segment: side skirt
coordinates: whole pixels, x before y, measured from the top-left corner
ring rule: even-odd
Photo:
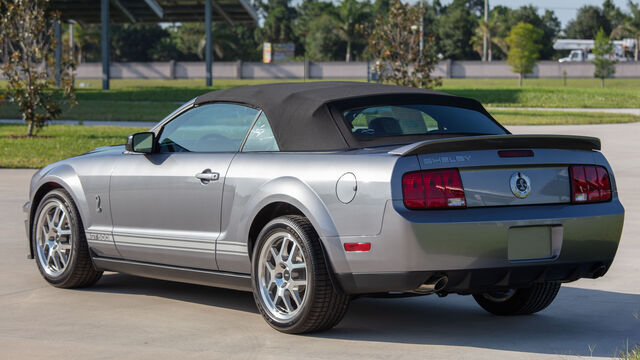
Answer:
[[[131,261],[94,257],[93,262],[96,268],[103,271],[112,271],[132,275],[151,278],[210,286],[226,288],[243,291],[252,291],[251,279],[250,275],[234,273],[203,270],[177,267],[173,266],[154,264]]]

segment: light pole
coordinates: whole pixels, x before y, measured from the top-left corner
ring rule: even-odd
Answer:
[[[483,52],[482,61],[487,61],[488,59],[488,36],[487,31],[489,30],[488,27],[488,0],[484,0],[484,17],[485,27],[485,31],[483,35]]]

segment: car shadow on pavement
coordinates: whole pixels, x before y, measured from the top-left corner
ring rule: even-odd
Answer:
[[[445,299],[434,296],[388,299],[362,297],[353,301],[343,321],[332,330],[306,336],[311,337],[357,341],[456,346],[532,353],[586,356],[615,356],[628,345],[640,344],[640,295],[577,288],[565,284],[554,302],[545,311],[529,316],[502,317],[489,314],[480,308],[470,296],[449,295]],[[91,291],[161,297],[182,301],[243,311],[256,314],[256,321],[261,321],[251,293],[211,287],[108,273],[94,286],[86,290]]]
[[[338,339],[401,343],[457,346],[534,353],[587,356],[616,356],[629,345],[640,344],[640,295],[576,288],[563,285],[556,300],[545,310],[534,315],[506,317],[491,315],[478,306],[471,296],[448,295],[445,299],[433,296],[399,299],[359,299],[352,302],[350,309],[342,323],[333,331],[312,336]]]
[[[160,297],[165,298],[204,305],[214,306],[258,314],[258,311],[251,293],[227,289],[192,284],[160,280],[115,273],[105,273],[98,283],[84,290],[89,291]]]

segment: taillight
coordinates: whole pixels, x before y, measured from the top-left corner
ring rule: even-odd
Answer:
[[[466,200],[462,183],[458,169],[444,169],[440,170],[434,170],[413,172],[404,174],[402,180],[403,197],[405,206],[410,209],[452,208],[460,208],[466,206]]]
[[[572,202],[576,203],[599,202],[611,200],[611,186],[609,176],[607,171],[604,167],[598,166],[590,166],[577,165],[570,166],[571,186],[571,194]]]

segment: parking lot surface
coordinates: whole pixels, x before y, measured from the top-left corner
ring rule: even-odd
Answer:
[[[99,359],[124,358],[147,359],[237,358],[246,359],[386,359],[413,358],[436,359],[548,359],[610,357],[629,346],[640,343],[640,140],[640,123],[612,125],[511,127],[513,133],[545,133],[590,135],[602,138],[604,152],[613,166],[626,215],[622,241],[614,264],[606,276],[596,280],[581,280],[563,286],[555,302],[546,310],[536,315],[521,317],[495,317],[482,310],[470,296],[430,296],[401,299],[379,299],[363,298],[353,301],[345,319],[332,331],[305,336],[285,335],[272,330],[261,318],[249,293],[107,273],[93,288],[78,290],[63,290],[49,286],[41,277],[33,260],[28,260],[21,207],[27,198],[29,180],[34,170],[0,170],[0,359],[33,358],[64,359]]]

